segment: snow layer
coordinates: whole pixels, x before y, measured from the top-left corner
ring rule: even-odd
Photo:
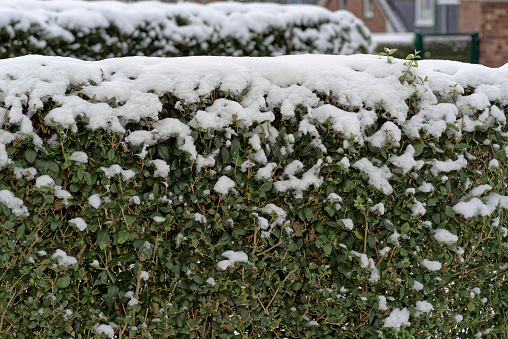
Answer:
[[[397,308],[392,311],[388,317],[383,320],[383,323],[384,321],[383,327],[389,327],[394,328],[398,332],[403,325],[409,326],[410,325],[409,320],[410,313],[408,309],[403,307],[402,311],[400,308]]]
[[[26,206],[24,206],[24,201],[19,198],[18,198],[10,191],[5,189],[0,191],[0,202],[12,211],[12,213],[18,217],[24,216],[28,216],[29,214],[28,210]]]
[[[79,217],[75,218],[72,219],[68,222],[76,226],[80,231],[84,231],[87,227],[88,226],[84,219]]]
[[[442,172],[448,173],[449,172],[453,171],[457,171],[467,166],[467,160],[465,159],[463,155],[459,155],[455,161],[450,159],[449,159],[445,161],[434,161],[432,164],[431,173],[436,176],[437,175]]]
[[[214,186],[214,190],[219,193],[223,195],[226,195],[229,191],[233,189],[235,185],[235,183],[233,180],[226,176],[221,176]]]
[[[462,201],[453,206],[455,213],[463,215],[465,218],[469,218],[477,216],[489,216],[499,207],[504,209],[508,209],[508,196],[502,196],[496,193],[492,193],[487,196],[481,199],[481,200],[475,197],[467,201]]]
[[[423,289],[424,287],[422,283],[418,281],[415,280],[414,283],[413,288],[417,291],[419,291]]]
[[[390,162],[395,166],[401,168],[401,169],[404,174],[408,172],[413,168],[417,166],[417,162],[416,161],[413,157],[415,153],[415,149],[412,145],[408,145],[403,155],[399,156],[394,156],[390,158]]]
[[[363,268],[368,268],[368,269],[370,273],[369,281],[374,284],[378,282],[380,278],[380,274],[377,268],[376,268],[374,260],[363,253],[359,253],[355,251],[351,251],[350,253],[360,258],[360,266]]]
[[[37,170],[35,168],[31,167],[27,168],[23,168],[15,167],[14,169],[14,173],[16,177],[16,179],[20,179],[24,177],[25,177],[26,180],[30,180],[34,179],[37,174]]]
[[[379,295],[378,298],[378,309],[384,311],[390,310],[389,309],[387,306],[387,301],[385,296]]]
[[[391,194],[394,190],[388,181],[393,175],[390,171],[386,165],[381,168],[376,166],[370,161],[366,158],[363,158],[353,164],[353,167],[359,169],[367,175],[369,184],[373,185],[375,187],[380,190],[385,194]]]
[[[58,262],[59,265],[65,268],[66,268],[75,264],[77,264],[77,261],[75,257],[69,256],[63,250],[59,249],[58,248],[52,256],[52,258],[56,258]]]
[[[458,237],[450,232],[444,229],[436,229],[434,232],[434,238],[439,242],[443,242],[447,244],[447,245],[451,245],[457,242],[458,241]]]
[[[48,187],[52,188],[55,184],[54,180],[48,175],[41,175],[43,176],[39,176],[36,180],[36,184],[35,184],[37,188]]]
[[[135,176],[135,172],[131,170],[123,170],[120,165],[114,164],[108,168],[102,167],[101,168],[107,178],[112,178],[114,175],[121,174],[124,181],[126,181],[130,179]]]
[[[157,140],[176,137],[180,150],[190,153],[192,161],[198,157],[191,132],[206,121],[209,128],[224,129],[235,126],[232,117],[236,115],[242,126],[252,126],[255,122],[269,126],[275,117],[270,110],[275,106],[287,107],[285,117],[290,118],[295,114],[292,108],[297,104],[307,105],[310,109],[299,129],[312,135],[326,119],[336,132],[378,146],[399,140],[399,132],[412,136],[413,132],[423,130],[437,99],[436,95],[447,96],[450,87],[460,88],[485,83],[498,94],[496,99],[503,103],[508,101],[508,68],[491,69],[476,65],[467,65],[444,61],[421,61],[416,72],[431,79],[423,85],[425,93],[420,102],[422,110],[411,118],[412,124],[411,130],[407,129],[407,98],[411,96],[414,88],[398,82],[398,74],[405,68],[401,60],[394,60],[390,65],[381,57],[364,55],[345,56],[305,55],[273,58],[239,58],[201,57],[162,59],[137,57],[90,62],[61,58],[33,56],[2,60],[0,64],[0,104],[7,109],[7,122],[19,126],[19,135],[32,135],[38,140],[29,117],[23,113],[22,107],[42,108],[43,102],[50,98],[60,103],[60,107],[52,109],[45,118],[47,125],[58,124],[76,129],[76,117],[82,116],[90,129],[108,129],[127,134],[124,127],[127,122],[150,118],[156,120],[162,107],[158,96],[170,91],[187,104],[198,101],[200,97],[219,87],[222,91],[239,94],[248,90],[240,103],[225,99],[218,100],[204,111],[198,111],[188,126],[176,119],[168,118],[154,122],[152,131],[136,131],[126,137],[127,144],[133,147],[141,147],[145,150]],[[373,185],[387,194],[391,191],[389,170],[371,165],[365,159],[352,165],[368,174]],[[357,112],[346,112],[329,105],[320,106],[313,91],[340,93],[338,104],[363,108]],[[381,103],[394,120],[383,124],[377,137],[364,135],[366,130],[377,118],[372,112]],[[461,154],[457,160],[436,161],[430,165],[432,174],[460,170],[468,163]],[[408,145],[404,154],[390,161],[405,172],[415,166],[412,156],[414,148]],[[11,161],[3,150],[17,135],[4,131],[0,139],[0,164],[7,164]],[[280,191],[294,189],[297,195],[302,183],[291,179],[276,184]],[[80,93],[96,99],[92,102],[66,93],[68,85],[81,86]],[[441,111],[439,118],[447,123],[448,115],[453,114],[453,123],[459,128],[462,123],[457,111]],[[252,160],[263,163],[264,153],[261,143]],[[77,153],[70,156],[81,163],[87,160],[86,154]],[[114,97],[120,105],[113,107],[106,102]],[[489,93],[484,85],[475,90],[479,93]],[[314,136],[313,146],[322,150],[322,146]],[[301,94],[296,98],[287,95],[293,91]],[[319,179],[306,183],[319,186]],[[253,135],[252,141],[257,148],[257,137]],[[258,177],[264,178],[267,173],[261,172]],[[502,114],[492,118],[502,120]],[[421,115],[421,121],[412,120]],[[479,126],[488,123],[479,121]]]
[[[156,170],[154,172],[154,177],[167,177],[170,171],[170,167],[164,160],[160,159],[155,159],[157,160],[151,160],[150,163],[154,165],[156,168]]]
[[[426,268],[431,271],[438,271],[441,269],[442,265],[439,261],[431,261],[427,259],[425,259],[421,261],[421,264]]]
[[[112,339],[114,338],[114,329],[111,325],[103,324],[99,324],[101,325],[96,325],[95,329],[98,335],[99,334],[104,334],[108,337]]]
[[[415,307],[416,311],[415,316],[418,316],[422,314],[423,313],[428,313],[434,309],[434,308],[431,303],[430,303],[426,301],[417,301]]]
[[[220,261],[217,265],[217,267],[223,270],[225,270],[230,266],[234,267],[235,262],[245,262],[250,263],[248,259],[248,255],[245,252],[241,251],[232,251],[230,250],[223,253],[222,252],[222,256],[227,258],[227,259]]]
[[[322,159],[319,159],[316,165],[315,165],[303,174],[301,179],[300,179],[293,175],[289,175],[289,179],[275,182],[274,185],[277,191],[281,192],[285,192],[289,190],[294,190],[295,197],[301,197],[302,192],[310,188],[311,186],[318,187],[323,183],[323,178],[318,176],[322,163]]]
[[[97,193],[89,197],[88,200],[89,204],[96,209],[97,209],[101,206],[102,202],[102,200],[100,196],[101,195]]]
[[[81,151],[75,151],[77,152],[73,152],[71,156],[70,155],[69,160],[71,160],[81,164],[84,164],[88,162],[88,157],[86,153]]]

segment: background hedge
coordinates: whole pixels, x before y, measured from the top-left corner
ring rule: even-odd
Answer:
[[[268,56],[292,54],[341,54],[368,53],[372,49],[370,32],[363,22],[347,11],[332,12],[320,7],[305,5],[295,5],[220,3],[205,5],[188,3],[170,4],[153,2],[127,3],[76,1],[69,2],[21,0],[14,1],[0,0],[2,15],[0,22],[0,59],[32,54],[73,57],[86,60],[100,60],[106,58],[129,56],[146,56],[169,57],[200,55],[229,56]]]

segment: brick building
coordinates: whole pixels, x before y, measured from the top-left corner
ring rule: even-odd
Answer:
[[[508,0],[462,0],[459,10],[459,32],[479,31],[481,33],[480,52],[480,63],[492,67],[498,67],[508,63]]]

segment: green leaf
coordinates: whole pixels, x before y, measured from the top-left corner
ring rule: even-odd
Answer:
[[[115,158],[115,153],[114,149],[109,149],[106,155],[106,156],[109,161],[113,161]]]
[[[130,233],[126,230],[120,230],[118,234],[118,244],[122,244],[129,240],[130,236]]]
[[[407,222],[403,224],[401,228],[401,234],[404,235],[408,233],[409,233],[410,229],[410,226],[408,222]]]
[[[292,289],[296,291],[300,290],[302,286],[302,283],[298,282],[296,282],[292,285]]]
[[[331,253],[333,248],[331,243],[326,243],[328,244],[325,244],[323,248],[324,252],[327,257],[330,256]]]
[[[453,147],[456,149],[466,149],[470,148],[470,145],[463,143],[459,143],[461,144],[457,144]]]
[[[363,236],[358,232],[359,231],[353,230],[353,232],[358,239],[363,240]]]
[[[105,228],[100,230],[99,229],[96,241],[96,243],[101,244],[101,243],[105,244],[109,244],[110,240],[109,230]]]
[[[404,296],[405,292],[405,287],[406,286],[402,285],[399,290],[399,299],[402,300]]]
[[[125,220],[123,220],[127,222],[129,226],[135,223],[135,222],[137,218],[137,216],[135,215],[126,214],[125,216]]]
[[[314,213],[311,207],[305,207],[304,210],[304,214],[306,219],[310,221],[312,218]]]
[[[80,190],[81,189],[80,185],[73,183],[69,186],[69,191],[72,193],[74,193]]]
[[[467,307],[467,308],[469,312],[473,312],[475,310],[475,306],[473,302],[470,302]]]
[[[99,278],[95,280],[94,285],[94,286],[107,283],[108,280],[107,273],[106,271],[103,271],[99,273],[98,277]]]
[[[437,197],[432,197],[427,200],[427,206],[436,206],[440,199]]]
[[[221,152],[223,163],[229,163],[230,159],[229,151],[224,147],[222,147]]]
[[[348,192],[349,191],[353,190],[355,186],[355,185],[354,181],[349,180],[345,182],[344,191]]]
[[[16,233],[16,237],[20,240],[24,239],[24,236],[26,228],[25,224],[22,224],[18,229]]]
[[[67,276],[62,276],[57,279],[56,284],[59,288],[65,288],[69,286],[70,284],[70,278]]]
[[[202,285],[205,281],[205,279],[201,276],[197,275],[196,274],[193,278],[194,281],[198,284]]]
[[[455,218],[455,213],[451,206],[446,206],[445,211],[447,216],[451,218]]]
[[[369,233],[368,238],[368,244],[370,248],[374,249],[376,247],[376,243],[375,238],[371,235]]]
[[[172,160],[171,157],[171,153],[169,147],[165,145],[159,145],[157,151],[158,149],[158,153],[162,160],[169,162]]]
[[[324,227],[322,223],[318,221],[315,224],[314,228],[316,232],[320,233],[320,234],[324,233]]]
[[[28,148],[25,152],[25,159],[31,164],[35,162],[37,156],[37,152],[32,148]]]
[[[47,164],[49,170],[53,172],[58,173],[60,170],[58,163],[55,161],[48,161]]]
[[[85,171],[81,168],[79,168],[76,173],[79,181],[83,180],[84,172]]]
[[[108,287],[108,291],[107,296],[111,303],[112,302],[116,299],[117,299],[119,290],[119,289],[117,285],[112,285]]]
[[[425,145],[424,143],[417,143],[412,145],[415,150],[414,158],[420,155],[423,152]]]
[[[436,305],[437,307],[436,313],[439,314],[440,314],[446,311],[447,307],[447,305],[445,304],[440,304]]]
[[[4,227],[8,230],[12,229],[15,225],[14,223],[10,221],[6,221],[4,225]]]
[[[272,181],[268,181],[263,184],[263,185],[260,189],[261,192],[267,192],[271,190],[273,186],[273,182]]]

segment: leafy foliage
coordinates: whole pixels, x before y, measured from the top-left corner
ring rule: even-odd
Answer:
[[[496,128],[480,127],[457,138],[452,124],[440,138],[425,135],[416,140],[403,136],[399,144],[390,140],[380,148],[335,131],[329,121],[318,123],[318,138],[327,150],[326,155],[316,145],[315,137],[301,132],[298,126],[305,118],[308,107],[296,106],[293,119],[283,119],[278,106],[273,109],[276,118],[270,125],[279,132],[271,142],[265,122],[246,127],[236,120],[232,130],[195,129],[191,134],[198,153],[204,157],[215,154],[215,165],[198,168],[196,161],[179,147],[177,136],[160,139],[140,157],[143,148],[128,148],[124,134],[86,128],[86,121],[79,120],[77,131],[43,124],[43,118],[55,105],[50,99],[32,118],[35,131],[44,139],[44,149],[30,139],[18,138],[6,148],[13,162],[0,171],[0,190],[7,189],[23,200],[30,214],[16,218],[11,209],[0,203],[0,274],[0,332],[23,338],[37,337],[52,338],[107,336],[100,326],[115,323],[118,337],[169,337],[185,335],[192,338],[291,337],[470,337],[478,332],[507,333],[506,244],[500,227],[492,223],[506,225],[507,215],[501,208],[489,216],[461,217],[451,207],[468,194],[470,186],[489,185],[495,193],[506,194],[506,152],[493,144],[506,143],[506,125]],[[162,109],[159,118],[172,117],[188,125],[197,110],[203,110],[221,98],[241,102],[242,96],[234,96],[217,88],[198,102],[187,105],[172,93],[161,95]],[[284,180],[286,167],[297,159],[303,164],[300,174],[317,166],[322,183],[306,187],[301,192],[277,189],[276,183]],[[369,181],[369,175],[352,165],[364,158],[392,169],[393,194],[386,195]],[[277,164],[269,180],[258,175],[261,164],[241,167],[253,158],[253,146],[249,139],[257,133],[268,162]],[[414,159],[423,163],[421,169],[405,172],[394,167],[389,159],[402,155],[407,144],[414,146]],[[396,332],[382,323],[394,308],[409,308],[412,325]],[[460,156],[468,157],[468,165],[463,170],[436,174],[431,169],[436,161],[456,160]],[[15,168],[32,168],[54,179],[54,185],[38,187],[36,178],[17,177]],[[249,258],[222,270],[217,266],[226,251],[243,251]],[[445,228],[459,237],[455,247],[435,240],[434,228]],[[223,174],[234,180],[236,188],[225,195],[215,191],[215,185]],[[388,118],[381,104],[375,121],[368,127],[367,137],[379,131]],[[355,113],[356,108],[339,106],[336,96],[316,92],[323,104],[328,103]],[[154,160],[164,160],[170,167],[169,176],[155,176]],[[129,125],[130,131],[153,129],[153,118]],[[118,173],[108,177],[105,170],[115,164],[135,174],[131,177]],[[434,306],[430,313],[417,314],[416,302],[425,300]],[[54,256],[59,249],[78,261],[67,265]],[[69,159],[75,151],[85,152],[89,160],[83,164]],[[442,263],[440,270],[429,270],[421,264],[424,259]],[[58,195],[58,186],[72,194],[68,205]],[[415,200],[425,204],[426,214],[414,213]],[[71,220],[81,217],[88,226],[81,231]],[[416,91],[408,106],[417,111],[419,98]],[[380,308],[379,296],[387,296],[389,310]],[[489,168],[489,161],[498,158],[500,168]],[[364,264],[362,254],[371,259],[375,268]],[[263,229],[260,215],[273,227]],[[270,203],[284,211],[268,212]],[[433,190],[414,189],[431,183]],[[99,195],[101,204],[95,207],[93,197]],[[16,127],[8,124],[3,128],[14,131]],[[464,318],[459,323],[454,316],[459,314]]]

